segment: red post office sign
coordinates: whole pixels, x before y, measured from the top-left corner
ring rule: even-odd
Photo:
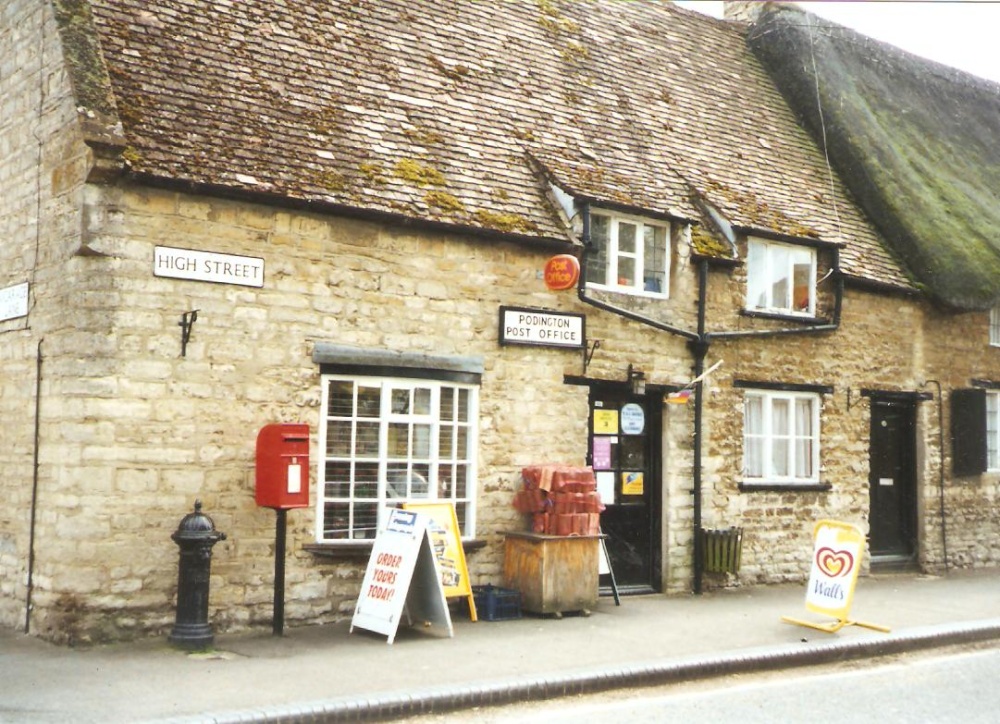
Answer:
[[[554,291],[560,291],[572,288],[578,283],[580,272],[580,265],[578,260],[575,256],[568,254],[560,254],[549,259],[544,268],[544,280],[547,288]]]

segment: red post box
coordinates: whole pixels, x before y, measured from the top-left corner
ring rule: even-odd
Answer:
[[[309,425],[299,423],[276,423],[264,426],[258,433],[256,444],[256,476],[255,499],[258,506],[267,507],[279,510],[309,507]]]

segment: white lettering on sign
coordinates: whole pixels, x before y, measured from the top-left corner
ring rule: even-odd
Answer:
[[[559,314],[541,311],[510,308],[501,308],[500,339],[501,344],[517,344],[581,348],[585,345],[584,332],[584,317],[580,315]]]
[[[0,289],[0,321],[12,319],[27,316],[28,310],[28,282],[19,284]]]
[[[263,287],[264,277],[264,260],[259,258],[158,246],[154,250],[154,276],[222,283],[245,286]]]

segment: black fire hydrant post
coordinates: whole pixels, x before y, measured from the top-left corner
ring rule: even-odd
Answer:
[[[218,541],[227,539],[225,533],[217,532],[211,518],[201,512],[202,504],[198,499],[194,506],[194,512],[185,516],[171,537],[180,548],[176,619],[175,624],[168,638],[171,643],[185,649],[199,649],[208,647],[213,641],[213,632],[208,620],[209,589],[212,548]]]

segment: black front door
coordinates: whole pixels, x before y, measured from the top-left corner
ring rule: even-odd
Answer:
[[[644,396],[634,396],[625,385],[609,385],[591,388],[588,462],[594,469],[605,510],[601,517],[602,532],[607,536],[606,545],[616,584],[622,593],[643,593],[659,590],[660,510],[660,408]]]
[[[916,522],[915,403],[908,401],[885,400],[873,397],[871,401],[869,546],[873,561],[898,562],[912,559],[916,552]]]

